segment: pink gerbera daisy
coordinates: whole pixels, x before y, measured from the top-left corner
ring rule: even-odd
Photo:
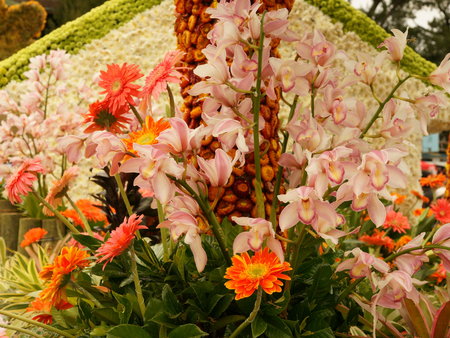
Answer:
[[[32,189],[33,182],[37,180],[36,173],[43,173],[44,169],[41,164],[41,159],[26,159],[19,168],[17,172],[8,178],[5,188],[7,192],[9,200],[13,203],[19,203],[23,202],[20,195],[26,196]]]
[[[431,205],[431,209],[436,220],[437,220],[443,224],[448,223],[450,223],[450,203],[448,200],[444,199],[438,199]]]
[[[386,219],[383,225],[384,229],[390,228],[394,231],[400,233],[406,233],[406,229],[410,229],[410,225],[407,217],[406,217],[400,212],[395,212],[394,210],[390,210],[386,215]]]
[[[140,86],[132,83],[143,76],[137,65],[124,63],[123,65],[113,64],[107,65],[107,71],[101,71],[99,86],[105,89],[101,94],[106,94],[105,100],[108,104],[108,106],[113,114],[129,104],[135,105],[135,102],[133,98],[138,96]]]
[[[116,257],[123,253],[129,246],[131,242],[135,236],[135,232],[140,229],[146,229],[146,227],[140,224],[144,216],[142,215],[138,217],[135,213],[128,218],[130,219],[125,218],[123,223],[119,227],[112,231],[108,239],[101,247],[97,249],[95,256],[100,257],[97,262],[105,262],[103,269],[105,268],[106,264],[112,261]]]
[[[180,83],[182,75],[176,70],[180,68],[175,66],[183,57],[184,53],[180,51],[169,51],[165,56],[162,62],[155,67],[146,78],[144,87],[140,95],[142,99],[141,107],[145,111],[150,102],[150,98],[152,97],[156,100],[159,96],[165,89],[168,83]]]

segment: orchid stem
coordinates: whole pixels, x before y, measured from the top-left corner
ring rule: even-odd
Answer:
[[[114,177],[118,186],[119,190],[127,210],[127,211],[130,217],[133,213],[128,197],[125,191],[124,186],[121,179],[119,174],[115,174]]]
[[[257,217],[265,218],[265,212],[264,199],[262,187],[260,155],[259,126],[259,117],[261,101],[261,82],[262,66],[264,35],[263,24],[266,11],[262,15],[261,21],[260,36],[258,50],[258,67],[257,71],[255,92],[252,96],[253,110],[252,108],[253,118],[254,153],[255,175],[255,186],[254,186],[256,198]]]
[[[65,196],[73,208],[79,216],[85,228],[90,236],[93,236],[93,233],[88,221],[84,214],[82,212],[74,202],[69,196],[66,192]]]
[[[66,217],[65,217],[55,208],[51,205],[43,198],[37,193],[34,191],[32,191],[32,194],[46,207],[66,226],[68,227],[71,232],[75,234],[79,234],[79,232],[74,226],[74,225],[69,222]]]
[[[347,286],[339,296],[336,303],[338,304],[353,291],[356,287],[358,285],[365,279],[363,278],[359,278],[359,279],[351,283]]]
[[[173,94],[168,84],[167,83],[166,87],[168,94],[169,97],[170,111],[169,117],[174,117],[175,115],[175,102]]]
[[[396,253],[389,256],[383,261],[387,262],[392,261],[392,260],[401,255],[409,253],[413,251],[420,250],[429,251],[427,250],[434,249],[441,249],[450,251],[450,247],[446,246],[438,245],[436,245],[432,244],[434,245],[429,245],[424,247],[422,246],[413,247]]]
[[[144,121],[141,116],[139,112],[137,110],[133,105],[129,104],[130,107],[133,113],[139,122],[142,127],[144,125]]]
[[[61,336],[71,338],[75,338],[75,336],[65,332],[56,328],[37,321],[12,313],[8,311],[2,310],[0,310],[0,315],[6,316],[12,318],[40,327],[48,331],[56,333],[60,335]]]
[[[292,258],[290,260],[292,268],[292,274],[295,274],[295,272],[298,266],[298,258],[300,250],[299,249],[305,237],[306,225],[302,223],[300,223],[299,228],[299,234],[294,244],[289,243],[287,252],[289,253],[293,250]],[[284,293],[289,292],[292,285],[292,281],[291,279],[286,281],[284,289]]]
[[[130,246],[131,262],[131,267],[134,283],[135,284],[136,292],[139,307],[141,314],[143,320],[145,316],[145,302],[143,296],[142,289],[140,283],[137,267],[136,259],[136,255],[133,246]]]
[[[169,258],[169,254],[168,239],[169,238],[168,233],[168,229],[164,228],[161,228],[161,240],[163,247],[163,258],[164,262],[167,262]],[[158,219],[159,223],[162,223],[164,220],[164,211],[162,205],[159,201],[157,201],[157,205]]]
[[[33,337],[37,337],[40,338],[41,336],[37,334],[30,330],[15,326],[0,323],[0,327],[9,330],[26,334]]]
[[[259,311],[261,303],[262,297],[262,289],[260,286],[257,291],[257,294],[255,303],[254,308],[253,310],[245,321],[239,325],[236,329],[229,337],[229,338],[233,338],[238,337],[239,334],[249,325],[253,322],[257,315]]]

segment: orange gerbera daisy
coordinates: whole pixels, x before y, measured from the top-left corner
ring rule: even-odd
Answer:
[[[135,213],[128,218],[128,221],[126,217],[121,225],[111,232],[110,236],[106,242],[99,248],[97,250],[95,256],[100,257],[96,262],[105,262],[103,269],[105,268],[107,263],[111,262],[113,259],[121,254],[128,248],[135,236],[135,232],[141,229],[146,229],[146,226],[140,225],[144,215],[138,217]]]
[[[436,175],[429,175],[425,177],[420,178],[420,182],[421,186],[428,186],[431,188],[437,188],[443,186],[446,180],[446,176],[443,174],[438,174]]]
[[[147,116],[144,124],[140,130],[130,133],[128,138],[122,140],[130,153],[136,153],[133,147],[133,143],[144,145],[148,145],[157,143],[156,137],[157,138],[161,132],[171,127],[169,122],[164,119],[160,119],[155,122],[151,116]]]
[[[224,284],[229,289],[234,289],[236,293],[235,299],[237,300],[251,296],[260,286],[264,292],[271,294],[275,292],[280,292],[283,282],[279,279],[290,280],[290,277],[281,273],[292,270],[289,263],[285,262],[281,263],[279,259],[275,253],[269,251],[268,247],[256,252],[251,258],[246,251],[240,255],[236,255],[232,257],[233,265],[226,270],[225,279],[231,279]]]
[[[425,196],[414,190],[412,190],[411,193],[415,196],[420,199],[425,203],[428,203],[430,201],[428,197]]]
[[[102,222],[107,223],[107,218],[104,212],[100,209],[98,204],[96,204],[89,200],[85,199],[80,199],[75,203],[80,210],[85,216],[89,221],[98,222]],[[72,220],[74,224],[79,226],[83,226],[83,222],[81,220],[78,214],[75,210],[71,209],[66,210],[61,212],[62,215]]]
[[[24,238],[20,245],[21,247],[25,247],[30,245],[34,243],[39,241],[49,232],[44,229],[37,227],[29,230],[24,234]]]
[[[450,223],[450,203],[448,200],[444,199],[438,199],[431,205],[431,209],[435,218],[440,222],[443,224],[448,223]]]
[[[124,107],[128,107],[128,104],[135,105],[135,102],[133,98],[138,96],[140,86],[132,83],[143,76],[137,65],[124,63],[121,66],[117,64],[111,64],[107,65],[107,71],[101,71],[99,83],[99,86],[105,89],[101,94],[106,94],[105,100],[109,108],[115,116],[120,109]]]
[[[385,236],[386,232],[375,229],[372,235],[364,235],[359,238],[359,240],[364,242],[370,245],[384,246],[388,251],[392,251],[394,249],[395,245],[393,239],[387,236]]]
[[[406,198],[406,195],[402,195],[398,193],[392,192],[394,193],[390,193],[392,194],[390,195],[394,197],[394,204],[399,205],[403,203]]]
[[[34,300],[26,310],[28,312],[40,312],[42,313],[31,318],[34,320],[36,320],[45,324],[50,324],[53,322],[53,318],[50,313],[51,311],[52,305],[49,301],[44,301],[39,297]],[[73,307],[73,305],[63,299],[62,301],[54,306],[58,310],[65,310]]]
[[[440,283],[444,280],[446,279],[446,271],[443,264],[441,263],[440,263],[437,270],[433,273],[428,276],[431,278],[436,279],[436,283]]]
[[[56,208],[62,204],[62,199],[67,192],[69,188],[69,184],[78,176],[79,168],[75,166],[66,170],[63,175],[60,179],[53,182],[53,185],[45,199],[50,205]],[[44,206],[43,209],[43,213],[48,216],[53,216],[54,214],[48,208]]]
[[[89,124],[85,131],[87,133],[91,133],[98,130],[104,130],[108,131],[112,133],[120,133],[121,131],[130,120],[125,115],[129,110],[127,106],[120,108],[113,113],[108,106],[108,102],[104,101],[97,101],[89,105],[89,113],[84,114],[84,119],[83,123]]]
[[[393,210],[391,210],[387,213],[386,218],[384,224],[383,223],[383,228],[387,229],[388,228],[392,228],[394,232],[402,233],[406,233],[406,230],[411,228],[407,217],[406,217],[400,212],[396,212]]]
[[[62,300],[65,300],[65,287],[70,280],[72,272],[78,269],[82,269],[90,265],[89,255],[87,252],[76,247],[64,247],[61,251],[60,255],[56,257],[53,263],[44,267],[40,274],[40,278],[51,281],[44,290],[41,291],[39,297],[43,302],[48,302],[53,306],[60,304]]]

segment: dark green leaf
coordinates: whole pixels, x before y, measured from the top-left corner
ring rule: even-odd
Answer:
[[[293,336],[291,331],[287,325],[286,325],[282,319],[276,316],[268,316],[262,315],[263,319],[267,324],[267,328],[265,332],[266,337],[286,338],[290,338]]]
[[[197,326],[193,324],[186,324],[181,326],[180,326],[171,331],[168,336],[170,338],[193,338],[207,336],[208,334],[203,331]]]
[[[257,316],[253,322],[251,324],[252,335],[253,337],[257,337],[261,335],[265,332],[267,328],[267,324],[261,316]]]
[[[212,317],[217,318],[221,316],[228,308],[232,302],[234,298],[234,295],[230,294],[225,294],[227,295],[222,295],[220,299],[213,308],[211,308],[210,312],[209,312]]]
[[[98,309],[95,309],[92,311],[93,315],[97,317],[100,321],[105,321],[112,324],[119,324],[120,320],[119,316],[116,311],[115,311],[111,308],[102,308]]]
[[[151,337],[147,331],[146,331],[142,328],[136,325],[127,324],[123,324],[114,327],[108,331],[107,337],[110,338],[120,337],[121,338],[129,338],[133,337],[146,338],[151,338]]]
[[[88,235],[78,234],[74,234],[72,235],[75,240],[84,246],[85,246],[92,250],[96,250],[104,243],[98,239]]]
[[[132,306],[130,301],[125,297],[115,292],[113,292],[114,297],[115,297],[119,304],[117,306],[117,311],[119,315],[121,325],[122,324],[127,324],[131,315],[132,311]]]
[[[172,290],[168,284],[166,284],[163,289],[162,292],[162,299],[165,311],[170,317],[174,318],[178,316],[182,311],[182,308],[175,295]]]
[[[145,319],[146,321],[150,321],[158,312],[162,311],[163,307],[162,306],[162,301],[158,299],[154,298],[151,298],[148,302],[146,308],[145,315]]]

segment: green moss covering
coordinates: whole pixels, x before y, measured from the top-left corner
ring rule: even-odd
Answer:
[[[390,36],[384,29],[362,12],[354,8],[344,0],[305,0],[306,2],[319,8],[322,12],[330,17],[334,21],[338,21],[342,23],[345,31],[351,31],[356,33],[364,41],[376,47],[388,37]],[[401,65],[404,70],[412,74],[424,76],[428,76],[436,67],[435,64],[418,55],[412,48],[408,47],[405,50],[404,57],[401,62]]]
[[[110,0],[86,14],[64,25],[8,58],[0,62],[0,88],[4,86],[10,81],[24,79],[23,73],[28,69],[29,59],[35,56],[46,53],[54,49],[63,49],[72,54],[76,54],[80,48],[94,39],[98,39],[106,35],[109,31],[118,27],[126,23],[139,13],[160,3],[162,0]]]

